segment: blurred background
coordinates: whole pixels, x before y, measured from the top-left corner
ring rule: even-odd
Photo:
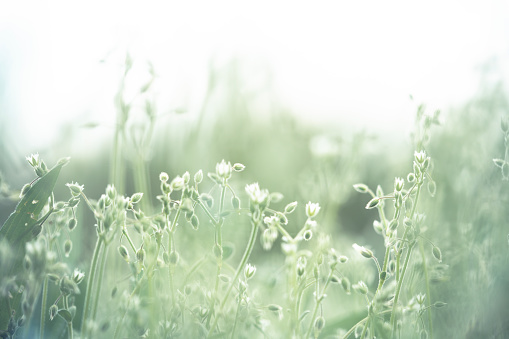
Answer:
[[[144,1],[90,1],[79,5],[65,1],[15,2],[0,4],[0,168],[5,199],[0,199],[0,224],[5,221],[17,202],[8,198],[34,177],[24,157],[38,152],[50,167],[61,157],[70,156],[72,161],[63,171],[55,193],[68,197],[63,183],[73,180],[85,185],[88,196],[97,199],[114,176],[118,189],[128,194],[144,190],[148,208],[157,202],[158,174],[165,170],[171,177],[189,170],[213,171],[220,159],[247,165],[238,186],[255,181],[298,202],[317,201],[323,206],[322,223],[338,247],[354,242],[371,244],[377,254],[383,256],[383,244],[371,226],[376,215],[365,210],[366,198],[352,190],[352,185],[362,181],[374,189],[379,184],[390,192],[395,176],[405,177],[410,170],[416,138],[424,130],[415,117],[419,108],[429,116],[441,109],[441,125],[423,133],[427,150],[434,160],[437,194],[434,199],[425,198],[422,209],[429,217],[429,238],[440,239],[444,260],[452,268],[433,293],[448,302],[450,308],[436,320],[443,337],[454,337],[460,327],[462,337],[477,338],[504,333],[506,314],[500,296],[509,279],[504,263],[507,258],[508,185],[491,159],[504,157],[504,136],[500,129],[500,119],[508,114],[509,44],[509,4],[501,0],[410,3],[406,1],[315,2],[265,1],[249,2],[225,1]],[[119,168],[112,167],[115,144],[120,150]],[[84,237],[82,252],[88,253],[95,239]]]

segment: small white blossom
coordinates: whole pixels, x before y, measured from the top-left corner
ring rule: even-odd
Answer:
[[[320,207],[318,203],[314,203],[308,202],[306,205],[306,215],[310,218],[315,217],[318,213],[320,209]]]
[[[231,176],[232,171],[232,167],[230,162],[226,163],[224,159],[221,162],[216,164],[216,174],[221,178],[225,179],[229,179]]]

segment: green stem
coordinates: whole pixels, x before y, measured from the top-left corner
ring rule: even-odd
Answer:
[[[406,254],[405,261],[401,273],[397,282],[397,286],[394,298],[392,311],[391,314],[390,321],[393,328],[392,337],[396,336],[395,335],[396,326],[395,315],[400,293],[405,274],[412,251],[415,241],[414,243],[410,244]],[[418,201],[422,185],[423,175],[421,173],[421,178],[418,179],[416,196],[411,213],[409,217],[411,219],[413,219]],[[402,241],[406,241],[406,240],[410,227],[407,227],[405,230]],[[400,254],[396,255],[399,263]]]
[[[122,316],[115,329],[114,334],[114,339],[118,339],[120,334],[120,328],[127,313],[129,308],[130,302],[132,298],[137,292],[141,287],[143,281],[142,277],[137,283],[135,287],[130,295],[128,300],[127,303],[126,308]]]
[[[41,318],[40,323],[41,321],[40,328],[40,339],[44,339],[44,333],[46,316],[47,312],[46,313],[47,304],[48,284],[48,277],[46,276],[44,280],[43,287],[42,295],[41,310]]]
[[[306,334],[305,338],[309,338],[312,329],[315,321],[317,312],[320,305],[323,300],[324,293],[325,293],[327,288],[330,283],[334,271],[334,267],[331,267],[329,275],[320,295],[319,297],[318,292],[318,279],[316,282],[317,287],[316,296],[316,301],[315,306],[308,330]]]
[[[415,243],[411,244],[407,251],[404,263],[401,274],[400,280],[398,281],[396,290],[393,303],[393,307],[391,315],[390,322],[393,327],[393,338],[394,336],[396,327],[395,316],[397,305],[399,298],[400,293],[405,274],[409,261],[412,251],[413,247]]]
[[[107,243],[105,243],[103,247],[103,250],[101,254],[99,270],[99,274],[97,278],[95,293],[95,294],[92,307],[92,312],[91,321],[95,321],[96,317],[99,300],[101,288],[102,286],[102,281],[106,264],[106,261],[109,247]]]
[[[433,327],[432,323],[431,304],[431,299],[430,288],[428,271],[424,249],[424,247],[421,241],[419,241],[419,247],[423,262],[423,267],[425,280],[427,297],[427,311],[428,315],[429,333],[430,339],[433,339]]]
[[[68,333],[68,339],[73,339],[73,329],[72,320],[68,322],[67,321]],[[67,311],[69,309],[68,300],[68,296],[64,296],[64,307]]]
[[[238,319],[239,310],[240,308],[242,298],[239,294],[239,299],[238,301],[237,308],[234,321],[233,328],[231,334],[231,339],[235,338],[234,337],[235,332]]]
[[[254,247],[260,223],[261,222],[253,223],[250,236],[249,241],[240,263],[238,267],[235,275],[221,303],[219,315],[222,311],[226,303],[228,297],[236,281],[240,275],[244,268],[247,262]],[[216,316],[213,324],[210,328],[207,337],[210,337],[213,331],[216,326],[218,321],[218,317]]]
[[[81,328],[81,338],[86,339],[86,337],[88,326],[89,316],[89,312],[92,296],[92,285],[94,282],[95,276],[97,269],[97,265],[99,257],[99,254],[103,246],[103,237],[99,236],[97,240],[93,255],[92,262],[87,281],[87,287],[85,297],[85,301],[83,309],[83,314]]]

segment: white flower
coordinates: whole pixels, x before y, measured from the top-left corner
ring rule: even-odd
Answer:
[[[310,218],[311,218],[317,215],[320,209],[320,207],[318,203],[314,203],[308,202],[306,205],[306,215]]]
[[[232,171],[232,167],[230,162],[226,163],[224,159],[221,162],[216,164],[216,174],[221,178],[225,179],[229,179],[231,176]]]
[[[255,275],[256,271],[256,267],[250,264],[247,264],[245,268],[244,273],[246,280],[250,279],[251,278]]]
[[[172,189],[177,191],[183,189],[185,185],[185,180],[181,176],[177,176],[172,180],[171,185]]]
[[[395,180],[394,187],[396,191],[401,192],[404,186],[404,179],[397,177]]]
[[[367,258],[372,258],[373,256],[373,252],[370,250],[362,246],[357,245],[359,244],[354,243],[352,246],[358,253]]]
[[[258,183],[254,183],[252,184],[248,184],[245,189],[247,194],[249,195],[250,199],[253,204],[258,205],[266,201],[267,200],[269,195],[268,190],[264,189],[265,190],[261,190]]]
[[[423,150],[422,150],[419,152],[415,151],[414,154],[415,160],[420,164],[421,164],[425,161],[426,157],[426,152]]]

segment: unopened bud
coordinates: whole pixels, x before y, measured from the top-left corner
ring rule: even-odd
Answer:
[[[120,255],[121,255],[124,260],[129,261],[129,254],[127,249],[124,245],[120,245],[118,248],[118,251]]]
[[[67,239],[64,243],[64,251],[65,257],[69,257],[70,253],[72,249],[72,241],[69,239]]]

